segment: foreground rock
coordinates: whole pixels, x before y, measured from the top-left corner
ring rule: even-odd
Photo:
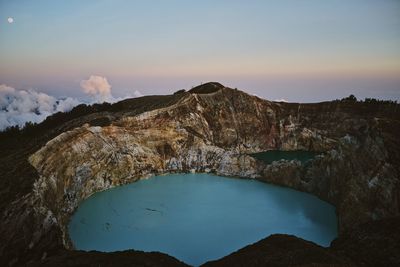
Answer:
[[[335,240],[330,248],[323,248],[313,243],[293,236],[276,234],[241,249],[221,259],[209,262],[203,265],[204,267],[219,266],[228,266],[232,267],[239,266],[325,266],[343,267],[358,266],[382,266],[393,267],[400,266],[400,259],[399,255],[400,249],[400,217],[369,222],[358,226],[350,232]]]
[[[340,239],[346,244],[355,239],[349,235],[365,223],[384,220],[399,215],[400,185],[399,181],[400,143],[398,136],[400,132],[400,108],[396,105],[371,106],[365,103],[350,103],[337,101],[314,104],[296,104],[271,102],[223,86],[217,83],[210,83],[167,99],[169,104],[157,103],[146,108],[136,108],[125,102],[120,104],[125,109],[90,114],[62,124],[43,137],[34,137],[47,142],[36,148],[29,145],[19,153],[15,152],[15,160],[26,161],[29,155],[29,161],[35,169],[29,171],[30,185],[23,196],[9,199],[3,213],[0,231],[6,242],[0,245],[1,258],[4,262],[18,264],[32,260],[40,260],[44,255],[51,258],[52,254],[72,248],[66,228],[70,216],[81,201],[96,192],[159,174],[171,172],[212,172],[222,175],[252,178],[287,186],[314,194],[336,206],[339,220]],[[296,161],[282,161],[267,165],[247,154],[270,149],[293,150],[307,150],[321,153],[311,162],[305,166]],[[284,239],[299,246],[305,246],[306,251],[321,251],[321,259],[338,259],[330,262],[341,264],[348,261],[337,256],[332,258],[317,246],[276,235],[272,240]],[[4,175],[7,179],[21,179],[17,168]],[[3,191],[11,190],[10,184]],[[344,252],[349,248],[342,244]],[[367,250],[379,249],[372,246]]]
[[[144,252],[131,250],[120,252],[104,253],[96,252],[68,251],[62,250],[49,258],[34,262],[29,262],[28,267],[51,266],[91,266],[95,267],[99,266],[106,267],[120,266],[143,267],[143,266],[154,267],[163,266],[180,267],[189,266],[163,253],[153,252]]]
[[[289,266],[332,266],[334,267],[357,266],[345,257],[339,257],[332,252],[313,243],[290,235],[275,234],[253,244],[245,247],[219,260],[209,262],[203,265],[204,267],[223,266],[231,267],[236,266],[255,266],[280,266],[284,267]]]

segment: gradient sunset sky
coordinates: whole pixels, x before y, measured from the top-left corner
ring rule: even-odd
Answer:
[[[144,94],[167,94],[183,88],[188,89],[203,82],[215,81],[273,100],[282,98],[289,101],[312,102],[341,98],[353,94],[360,98],[371,97],[386,99],[400,100],[400,0],[313,0],[239,1],[205,0],[201,1],[173,0],[98,0],[75,0],[65,1],[43,0],[0,0],[0,83],[20,89],[32,88],[52,95],[79,97],[83,95],[79,83],[91,75],[107,77],[115,96],[122,96],[138,90]],[[13,23],[8,22],[8,18],[13,18]]]

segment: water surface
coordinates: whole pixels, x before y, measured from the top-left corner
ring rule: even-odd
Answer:
[[[269,151],[262,152],[258,153],[255,153],[250,156],[252,156],[267,163],[268,164],[272,163],[273,161],[277,161],[282,159],[289,160],[298,160],[303,164],[312,159],[317,155],[317,153],[309,151],[298,150],[292,151],[271,150]]]
[[[252,180],[228,178],[207,174],[175,174],[154,177],[94,194],[80,205],[71,219],[69,226],[69,234],[76,249],[84,250],[113,251],[131,249],[147,251],[158,251],[166,253],[192,265],[199,265],[207,261],[218,259],[271,234],[278,233],[293,234],[327,247],[337,234],[337,221],[334,207],[309,194]]]

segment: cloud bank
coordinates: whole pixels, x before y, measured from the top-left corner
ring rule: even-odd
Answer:
[[[0,131],[10,126],[18,125],[19,126],[24,126],[26,122],[30,121],[33,122],[38,123],[42,121],[48,116],[59,111],[63,112],[71,110],[76,105],[80,104],[79,100],[68,97],[64,99],[57,99],[44,93],[33,91],[35,90],[17,90],[6,85],[0,85]]]
[[[0,83],[0,132],[8,127],[17,125],[23,127],[27,121],[28,122],[40,123],[48,116],[57,112],[65,112],[69,111],[74,107],[80,104],[85,103],[75,98],[68,97],[63,99],[58,99],[52,96],[31,89],[27,90],[18,90],[12,87]],[[144,96],[137,90],[131,95],[129,95],[123,98],[113,98],[111,91],[111,86],[105,77],[93,75],[86,80],[82,80],[80,85],[84,93],[85,93],[92,97],[88,104],[108,102],[113,103],[128,98]]]

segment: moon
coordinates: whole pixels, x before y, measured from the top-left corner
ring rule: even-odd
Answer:
[[[10,16],[7,20],[9,24],[10,22],[10,24],[14,22],[14,19],[11,17]]]

